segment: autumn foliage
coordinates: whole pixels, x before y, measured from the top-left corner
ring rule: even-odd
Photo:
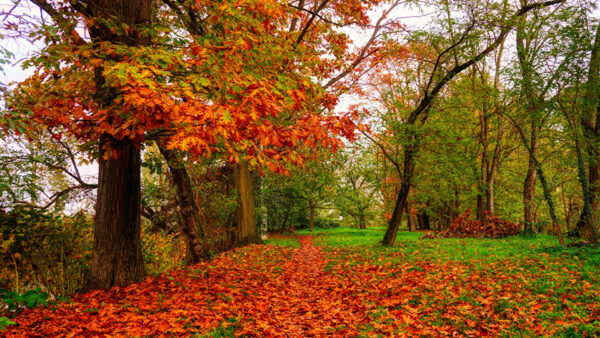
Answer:
[[[496,216],[485,215],[486,221],[482,223],[478,220],[471,219],[471,210],[469,207],[463,214],[453,220],[452,221],[448,228],[441,231],[425,235],[423,238],[436,238],[443,237],[448,238],[452,237],[461,238],[465,237],[482,238],[501,238],[518,234],[521,230],[521,226],[512,222],[500,219]]]
[[[320,80],[325,75],[340,72],[355,55],[348,50],[348,42],[325,26],[317,26],[310,36],[317,34],[330,44],[301,44],[296,41],[298,32],[285,31],[286,20],[296,11],[277,1],[249,1],[216,3],[203,0],[196,5],[205,9],[203,22],[219,28],[212,33],[174,41],[168,33],[141,27],[137,28],[155,42],[148,45],[129,46],[117,43],[49,43],[44,53],[28,62],[36,74],[20,84],[9,104],[9,108],[21,114],[19,118],[28,120],[27,129],[40,124],[53,131],[58,139],[65,132],[83,141],[96,140],[104,133],[115,139],[130,139],[139,145],[150,139],[166,139],[169,147],[185,151],[194,156],[207,156],[217,152],[231,162],[248,161],[251,166],[262,166],[281,173],[286,173],[285,164],[302,164],[305,158],[295,150],[299,145],[336,149],[342,146],[341,136],[353,141],[358,119],[356,114],[331,114],[338,98],[324,90],[310,75],[318,71]],[[97,88],[94,79],[98,70],[117,96],[109,106],[103,106],[95,100],[101,88]],[[338,7],[341,16],[367,24],[365,15],[345,13],[349,7]],[[107,23],[118,34],[128,35],[131,27],[122,27],[117,23]],[[337,49],[334,59],[321,58],[330,48]],[[165,12],[163,20],[178,20],[169,12]],[[69,10],[60,8],[66,17],[73,17]],[[365,13],[360,4],[357,13]],[[306,13],[295,14],[306,19]],[[119,156],[108,152],[105,156]],[[53,59],[60,54],[60,60]]]
[[[215,260],[172,271],[139,284],[75,296],[72,300],[43,308],[24,310],[4,334],[8,337],[28,335],[44,336],[73,335],[81,336],[112,335],[137,336],[162,336],[204,334],[208,336],[357,336],[438,335],[495,336],[520,332],[535,335],[556,335],[566,331],[593,334],[594,324],[600,317],[600,309],[594,300],[593,286],[564,259],[543,254],[538,257],[526,257],[519,260],[497,260],[483,264],[448,261],[443,257],[428,260],[412,254],[410,260],[402,250],[380,251],[373,247],[316,247],[326,244],[318,237],[315,244],[310,236],[299,236],[300,248],[269,245],[254,245],[219,255]],[[547,320],[557,306],[563,312],[556,320]],[[547,286],[549,279],[559,286],[555,289]]]

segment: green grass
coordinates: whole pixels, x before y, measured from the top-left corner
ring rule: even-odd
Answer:
[[[293,237],[283,237],[279,238],[269,238],[263,242],[266,244],[278,246],[289,247],[299,247],[300,245],[298,241]]]
[[[363,230],[354,228],[316,229],[312,232],[305,230],[297,231],[298,235],[312,235],[316,237],[316,244],[329,247],[349,247],[364,246],[380,251],[401,251],[409,258],[414,257],[437,261],[449,261],[470,262],[477,260],[487,262],[528,257],[540,257],[540,254],[546,253],[553,257],[569,258],[575,260],[581,260],[589,267],[595,267],[600,271],[600,246],[588,246],[577,248],[560,247],[555,237],[546,235],[540,235],[533,237],[514,236],[502,239],[474,238],[455,238],[421,239],[424,233],[418,232],[399,231],[394,246],[390,248],[382,247],[380,243],[385,232],[385,227],[376,227]]]
[[[365,265],[377,265],[391,267],[408,263],[413,265],[405,271],[418,271],[426,274],[421,278],[435,280],[437,274],[444,274],[452,280],[441,280],[448,288],[455,287],[465,291],[458,295],[447,294],[428,306],[446,305],[461,301],[479,306],[477,290],[469,290],[467,286],[473,282],[468,276],[476,275],[493,280],[497,284],[493,286],[494,290],[501,290],[509,285],[518,285],[522,293],[504,299],[499,293],[493,307],[494,313],[514,313],[513,308],[521,308],[525,313],[531,302],[544,301],[545,307],[537,316],[544,327],[558,329],[555,333],[560,336],[581,336],[585,330],[590,334],[600,334],[600,321],[594,319],[593,310],[600,301],[600,245],[591,245],[580,247],[561,247],[554,236],[540,235],[533,237],[514,236],[502,239],[456,238],[420,239],[425,233],[399,231],[394,247],[384,247],[380,244],[386,228],[370,228],[365,230],[346,228],[331,229],[316,229],[312,233],[306,230],[299,231],[298,235],[314,235],[315,245],[323,247],[329,260],[326,271],[340,271],[341,266],[348,269]],[[578,323],[574,320],[562,329],[556,322],[569,315],[591,321]],[[462,274],[454,276],[443,269],[457,268]],[[430,302],[422,297],[414,299],[415,305]],[[510,336],[523,333],[516,329],[504,332]],[[527,332],[524,336],[530,336],[533,332]],[[448,304],[442,304],[447,299]]]

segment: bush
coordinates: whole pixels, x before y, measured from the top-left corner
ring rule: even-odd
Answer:
[[[71,294],[81,289],[85,281],[89,267],[89,262],[91,258],[92,229],[91,220],[81,213],[70,216],[63,216],[40,210],[23,208],[16,208],[9,211],[0,210],[0,288],[7,290],[13,290],[19,295],[21,290],[33,290],[40,287],[54,298],[63,295]]]
[[[162,231],[155,233],[150,233],[142,232],[142,250],[145,264],[148,274],[155,275],[166,272],[171,269],[178,268],[184,265],[185,261],[185,244],[178,233],[169,233]]]
[[[6,306],[6,309],[10,312],[18,312],[25,308],[31,309],[40,305],[47,305],[48,303],[49,293],[44,292],[39,288],[38,289],[26,291],[23,295],[12,291],[0,289],[0,297],[2,301]]]
[[[451,238],[465,238],[467,237],[480,238],[484,237],[489,238],[503,238],[505,237],[519,234],[521,230],[521,226],[517,224],[501,219],[495,216],[490,216],[486,215],[486,223],[471,219],[471,209],[466,209],[465,213],[459,216],[452,221],[448,228],[442,231],[425,235],[423,238]]]
[[[335,220],[317,217],[314,221],[314,227],[324,229],[338,228],[341,226],[340,225],[339,221]]]
[[[4,330],[9,326],[11,325],[15,325],[17,323],[15,322],[10,320],[9,318],[5,317],[0,317],[0,332]]]

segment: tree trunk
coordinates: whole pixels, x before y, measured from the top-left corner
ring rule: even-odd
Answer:
[[[253,186],[252,177],[247,163],[243,161],[234,165],[234,183],[238,193],[237,225],[238,227],[238,245],[244,245],[261,242],[259,237],[255,210],[254,191]]]
[[[141,180],[141,160],[140,151],[130,140],[116,141],[109,141],[109,136],[103,135],[100,142],[110,145],[110,150],[119,154],[118,159],[110,156],[105,160],[102,155],[108,150],[100,146],[99,177],[94,228],[94,242],[88,289],[105,289],[117,285],[126,285],[143,281],[145,274],[141,248],[141,192],[140,188]]]
[[[103,289],[118,285],[126,285],[143,281],[145,274],[141,246],[141,156],[139,148],[130,139],[114,140],[110,135],[102,134],[99,141],[99,177],[94,228],[94,243],[87,289]],[[148,24],[152,19],[151,0],[90,0],[87,4],[87,16],[112,21],[114,25],[127,24],[130,28]],[[89,28],[91,40],[95,43],[107,42],[112,43],[123,43],[132,47],[147,40],[138,30],[126,35],[118,35],[106,23],[96,20]],[[107,83],[101,66],[95,69],[96,96],[95,100],[100,107],[112,107],[119,93]],[[111,116],[116,116],[121,112],[113,111]],[[106,122],[111,123],[110,115]]]
[[[414,217],[411,211],[411,205],[409,201],[408,200],[405,204],[405,209],[407,217],[407,222],[409,231],[413,232],[417,230],[416,227]]]
[[[284,232],[286,228],[286,224],[290,214],[292,208],[289,208],[285,210],[284,218],[281,227],[281,232]]]
[[[582,123],[588,151],[588,182],[587,186],[589,190],[588,196],[584,196],[585,201],[591,210],[587,216],[583,233],[583,238],[593,243],[598,241],[596,223],[600,209],[600,106],[600,24],[596,29],[596,34],[591,52],[589,70],[586,88],[585,98],[582,111]]]
[[[535,221],[534,209],[535,207],[535,185],[537,177],[537,174],[533,157],[534,157],[537,151],[537,143],[532,139],[530,147],[530,150],[528,162],[528,168],[524,182],[523,198],[524,216],[524,226],[528,229],[532,227]],[[534,137],[533,132],[532,133],[532,137]]]
[[[598,148],[598,142],[594,142],[596,145],[589,147],[588,153],[590,157],[588,167],[589,173],[589,188],[590,202],[589,202],[591,211],[589,215],[587,215],[587,221],[582,235],[584,239],[592,243],[596,243],[598,242],[596,225],[598,220],[598,214],[600,211],[600,151]],[[600,124],[600,115],[598,118]]]
[[[495,216],[495,199],[494,201],[495,193],[494,186],[496,169],[497,165],[494,165],[495,161],[492,161],[490,171],[488,175],[487,185],[486,198],[486,208],[489,216]]]
[[[310,224],[309,231],[312,232],[313,232],[314,220],[315,212],[315,208],[313,204],[311,203],[309,203],[310,213]]]
[[[431,230],[431,227],[429,217],[425,211],[421,211],[417,216],[417,217],[421,230]]]
[[[195,264],[211,257],[211,248],[207,245],[206,236],[200,217],[200,210],[196,202],[194,195],[190,177],[186,167],[179,159],[175,151],[167,149],[164,143],[159,141],[157,144],[160,151],[167,163],[172,181],[175,187],[179,218],[179,230],[183,237],[186,244],[186,258],[187,264]]]
[[[382,242],[383,245],[390,246],[394,244],[401,220],[403,211],[410,191],[410,187],[412,180],[412,176],[414,172],[415,161],[415,157],[417,150],[417,144],[409,144],[405,146],[404,153],[404,158],[403,173],[400,187],[394,207],[392,215],[388,224],[387,229]],[[415,142],[413,134],[409,139]]]
[[[476,217],[480,222],[484,222],[485,218],[485,200],[483,195],[485,192],[481,191],[484,189],[483,186],[482,182],[479,182],[478,193],[476,200]]]

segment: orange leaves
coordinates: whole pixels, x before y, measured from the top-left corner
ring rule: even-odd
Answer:
[[[298,237],[302,247],[296,249],[266,245],[255,245],[222,254],[213,260],[148,279],[143,283],[80,295],[54,309],[42,308],[25,311],[14,320],[19,324],[11,327],[6,336],[36,335],[51,336],[69,334],[80,336],[104,335],[143,336],[193,335],[199,333],[209,336],[237,335],[268,336],[382,336],[455,335],[490,336],[508,335],[517,332],[527,335],[556,335],[564,328],[591,324],[600,314],[599,303],[594,301],[595,293],[587,288],[585,280],[579,289],[561,290],[562,298],[555,296],[559,289],[539,290],[544,283],[526,270],[514,269],[515,260],[491,262],[480,266],[476,263],[432,262],[417,256],[408,257],[395,249],[379,250],[370,246],[319,249],[313,245],[311,237]],[[523,258],[522,267],[539,265],[543,274],[552,274],[553,268],[542,267],[546,260]],[[587,318],[576,313],[576,309],[586,308]],[[573,276],[577,272],[567,271],[565,276]],[[562,311],[558,318],[552,311]]]

